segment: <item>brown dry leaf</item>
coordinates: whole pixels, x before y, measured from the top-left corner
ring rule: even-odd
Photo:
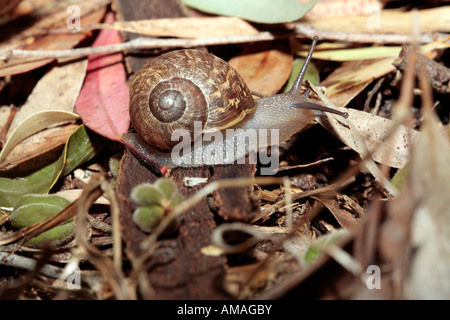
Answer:
[[[262,268],[260,263],[232,267],[227,270],[224,281],[224,289],[230,294],[235,297],[251,297],[256,292],[265,287],[269,281],[273,281],[277,274],[273,272],[274,264],[269,262],[268,265]]]
[[[33,50],[42,49],[46,50],[69,49],[73,47],[86,37],[87,33],[73,33],[67,29],[67,33],[52,33],[48,30],[66,28],[69,15],[66,10],[71,5],[75,5],[79,6],[81,15],[81,20],[83,24],[94,24],[101,20],[105,13],[106,7],[110,2],[110,0],[79,0],[77,1],[62,1],[54,2],[52,6],[44,6],[31,14],[17,19],[6,25],[0,27],[0,51],[8,51],[14,49],[20,49]],[[20,73],[28,71],[44,65],[54,60],[38,57],[27,59],[13,59],[6,61],[0,61],[0,77],[2,76]]]
[[[318,201],[324,205],[332,214],[338,222],[342,227],[349,230],[353,230],[359,225],[359,221],[347,210],[341,208],[340,204],[337,199],[333,198],[325,198],[315,197]],[[344,201],[348,201],[352,206],[357,205],[354,201],[347,197]]]
[[[8,22],[30,13],[37,9],[49,4],[50,3],[54,1],[55,0],[22,0],[17,6],[10,14],[0,17],[0,24],[5,24]]]
[[[61,148],[67,141],[70,136],[80,125],[74,124],[70,124],[51,130],[47,130],[41,134],[36,134],[24,140],[16,146],[12,150],[1,164],[1,170],[9,170],[13,168],[15,170],[24,171],[28,169],[35,169],[54,160],[61,155]]]
[[[249,35],[258,33],[259,30],[246,21],[236,17],[185,17],[181,18],[159,19],[130,21],[117,21],[113,23],[97,24],[86,27],[86,29],[113,29],[125,32],[131,32],[143,35],[159,37],[199,38],[204,37],[215,37],[237,35]]]
[[[409,152],[409,138],[413,141],[417,138],[418,132],[392,120],[362,111],[354,109],[339,108],[334,106],[317,88],[310,84],[314,92],[325,102],[326,106],[339,111],[348,113],[348,120],[336,115],[327,113],[327,117],[318,117],[317,121],[329,131],[349,147],[361,154],[362,158],[370,152],[372,159],[380,163],[396,168],[402,168],[408,163],[410,155]],[[394,127],[396,130],[392,131]]]
[[[38,112],[44,111],[55,110],[73,112],[75,103],[82,86],[85,77],[87,64],[87,59],[82,60],[68,61],[56,65],[43,76],[36,85],[25,103],[16,114],[8,130],[8,137],[19,124],[27,118]]]
[[[251,90],[267,95],[272,95],[278,92],[287,80],[292,70],[293,56],[290,52],[290,48],[288,42],[284,41],[274,41],[269,43],[259,43],[252,46],[248,46],[241,54],[229,60],[229,64],[239,72]]]
[[[36,85],[23,106],[19,109],[10,125],[7,136],[8,140],[16,128],[27,119],[36,114],[42,111],[50,111],[52,110],[73,112],[74,106],[82,85],[86,73],[87,59],[82,60],[68,61],[64,63],[56,65],[43,76]],[[40,162],[45,163],[47,157],[52,157],[52,152],[58,149],[62,144],[66,143],[68,138],[75,128],[70,126],[62,127],[50,128],[35,134],[15,146],[13,153],[8,156],[2,166],[4,168],[15,167],[33,158],[37,158],[38,164],[33,161],[26,165],[31,167],[34,163],[38,167]],[[49,155],[45,156],[48,151]]]
[[[0,21],[5,19],[6,17],[11,15],[14,10],[21,0],[1,0],[0,3]]]
[[[354,33],[374,33],[387,34],[391,33],[396,34],[410,34],[413,23],[413,11],[404,12],[399,10],[385,10],[377,11],[375,10],[372,14],[364,16],[359,15],[349,16],[344,19],[341,17],[329,17],[326,19],[319,17],[315,20],[309,20],[304,23],[318,29]],[[421,28],[421,32],[428,33],[440,31],[445,32],[450,31],[450,6],[442,6],[437,8],[418,10]]]
[[[410,188],[413,198],[419,201],[415,210],[412,222],[411,235],[412,244],[414,251],[410,261],[409,277],[406,286],[406,297],[413,299],[450,299],[450,293],[450,239],[450,182],[450,170],[448,165],[450,161],[450,144],[447,136],[442,129],[440,121],[434,113],[429,112],[425,116],[420,135],[414,144],[412,151]]]
[[[374,80],[396,70],[392,63],[396,58],[385,58],[387,59],[375,60],[351,61],[342,63],[340,67],[336,69],[324,80],[319,85],[326,87],[327,97],[337,106],[344,107],[356,96]]]

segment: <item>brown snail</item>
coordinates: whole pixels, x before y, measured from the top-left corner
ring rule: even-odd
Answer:
[[[155,58],[140,70],[130,88],[130,116],[137,135],[125,134],[123,140],[127,146],[132,146],[131,150],[141,154],[146,153],[160,163],[169,167],[181,164],[201,165],[205,163],[202,155],[215,150],[215,160],[219,150],[233,139],[236,152],[228,157],[218,157],[222,163],[231,163],[251,151],[255,151],[261,148],[271,146],[274,142],[268,139],[248,144],[243,148],[239,148],[239,135],[248,131],[262,129],[268,130],[277,129],[277,143],[283,142],[298,132],[315,118],[325,112],[330,112],[346,117],[346,113],[337,111],[314,103],[299,90],[317,40],[316,36],[304,64],[292,88],[287,92],[254,100],[251,92],[240,75],[225,61],[211,54],[201,51],[190,49],[172,51]],[[194,150],[190,149],[176,162],[172,151],[180,145],[179,139],[180,135],[173,135],[183,129],[189,136],[183,135],[183,140],[188,140],[189,149],[193,144]],[[214,141],[195,147],[199,134],[211,133],[214,137]],[[222,139],[213,132],[234,132]]]

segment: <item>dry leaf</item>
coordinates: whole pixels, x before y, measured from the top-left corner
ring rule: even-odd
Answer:
[[[259,30],[246,21],[236,17],[185,17],[181,18],[159,19],[130,21],[117,21],[113,23],[96,24],[88,27],[85,29],[113,29],[124,32],[130,32],[148,36],[161,37],[195,38],[210,37],[214,37],[238,35],[246,35],[257,34]]]
[[[36,85],[23,106],[17,112],[8,130],[8,138],[15,128],[27,118],[39,112],[44,111],[56,110],[61,111],[73,112],[75,103],[81,88],[86,73],[87,59],[71,61],[56,65],[42,77]]]
[[[374,80],[387,74],[395,70],[395,68],[392,64],[394,57],[373,61],[353,61],[345,62],[338,68],[333,71],[320,85],[326,87],[327,93],[327,97],[337,106],[344,107],[356,96]]]
[[[394,121],[372,114],[354,109],[337,108],[327,103],[327,107],[334,108],[339,111],[348,113],[348,119],[338,121],[336,115],[327,114],[327,117],[319,117],[318,122],[349,147],[358,152],[364,152],[364,150],[360,150],[358,144],[361,141],[355,141],[351,126],[363,139],[363,142],[375,161],[396,168],[402,168],[409,162],[409,137],[413,141],[417,138],[418,132]],[[323,97],[323,101],[328,100],[319,91],[312,86],[315,92]],[[395,126],[396,131],[392,131]],[[393,134],[388,139],[389,134]]]
[[[59,126],[53,130],[47,130],[40,134],[30,136],[22,141],[10,151],[0,165],[1,170],[9,170],[13,169],[17,172],[19,171],[23,172],[27,170],[35,170],[52,161],[53,161],[61,155],[61,149],[65,144],[70,136],[79,126],[78,124],[69,124]]]
[[[304,23],[316,28],[324,30],[331,30],[335,32],[365,33],[394,34],[410,34],[411,32],[413,17],[414,12],[410,11],[405,12],[400,10],[383,10],[375,11],[371,14],[364,16],[359,15],[349,16],[344,19],[341,17],[330,17],[326,19],[319,17],[315,20],[309,20]],[[418,12],[420,18],[421,32],[426,33],[441,31],[446,32],[450,31],[450,6],[443,6],[435,8],[420,10]]]
[[[105,7],[111,0],[79,0],[77,1],[62,1],[54,2],[52,6],[44,6],[38,10],[29,15],[24,16],[0,28],[0,51],[8,51],[14,49],[19,49],[34,50],[41,49],[45,50],[68,49],[72,48],[88,35],[85,33],[72,33],[67,27],[67,21],[70,15],[66,10],[71,5],[78,5],[80,9],[82,24],[93,24],[99,22],[103,17],[106,11]],[[54,60],[40,57],[26,59],[11,59],[7,61],[0,61],[0,77],[8,75],[22,73],[43,66]],[[67,33],[52,33],[48,30],[61,28],[67,30]]]
[[[324,205],[333,215],[341,226],[346,229],[351,230],[357,227],[359,223],[357,219],[347,210],[341,209],[337,199],[328,198],[324,197],[323,198],[315,197],[318,201]]]
[[[290,52],[290,48],[288,43],[284,41],[276,41],[268,43],[259,43],[252,46],[248,46],[241,54],[229,60],[229,64],[236,69],[243,78],[251,90],[268,95],[272,95],[277,93],[288,79],[292,69],[293,57]]]

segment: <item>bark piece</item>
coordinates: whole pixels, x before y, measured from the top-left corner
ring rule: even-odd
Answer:
[[[443,93],[450,93],[450,69],[439,63],[421,54],[417,54],[417,60],[415,66],[415,74],[420,77],[420,70],[422,66],[426,69],[429,80],[432,88],[438,92]],[[393,65],[400,70],[405,70],[409,63],[408,62],[410,58],[411,52],[412,49],[405,45],[404,44],[398,58],[394,61]]]
[[[149,279],[158,299],[223,299],[228,298],[222,288],[222,279],[225,273],[226,256],[212,257],[206,256],[201,253],[201,248],[211,244],[211,234],[216,225],[215,217],[211,210],[208,199],[205,198],[182,215],[183,219],[177,233],[171,237],[161,238],[158,242],[159,247],[150,260],[148,266]],[[157,178],[126,149],[121,163],[117,189],[120,209],[120,219],[122,232],[127,254],[131,260],[136,259],[141,253],[140,244],[147,236],[132,221],[133,206],[129,198],[130,191],[135,186],[144,182],[154,182]],[[185,176],[204,177],[211,181],[238,176],[252,176],[255,170],[253,165],[246,165],[238,166],[231,165],[227,166],[186,168],[174,168],[170,176],[177,185],[180,191],[186,199],[191,196],[204,186],[203,184],[193,187],[184,187],[184,180]],[[212,199],[214,203],[227,203],[219,209],[226,217],[236,215],[244,217],[250,217],[254,204],[250,202],[251,196],[250,188],[235,188],[241,190],[236,190],[231,197],[233,201],[227,198],[229,190],[216,193],[212,197],[218,197],[222,200]]]

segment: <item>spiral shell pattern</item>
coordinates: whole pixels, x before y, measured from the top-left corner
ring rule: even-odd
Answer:
[[[211,54],[202,51],[190,49],[184,49],[169,52],[153,59],[139,71],[130,88],[130,114],[133,125],[136,131],[146,143],[162,151],[169,151],[179,142],[171,140],[172,133],[178,129],[184,129],[191,132],[191,141],[196,138],[193,135],[194,121],[202,121],[203,131],[228,128],[241,120],[246,114],[254,111],[256,104],[249,90],[241,76],[223,60]]]

